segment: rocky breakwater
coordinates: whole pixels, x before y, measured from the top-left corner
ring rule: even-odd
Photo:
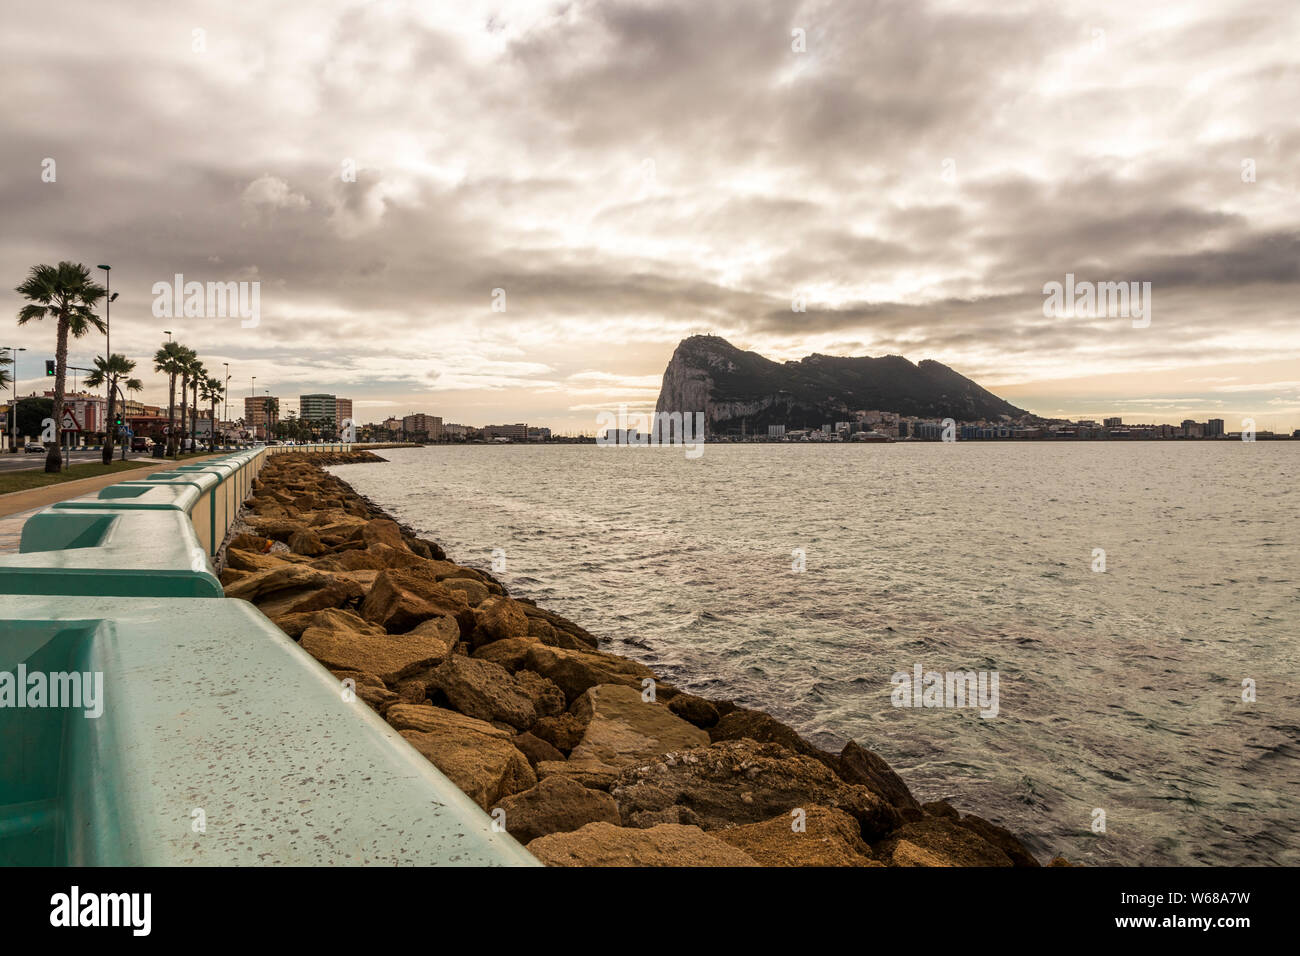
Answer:
[[[680,692],[637,661],[602,652],[597,639],[580,626],[523,598],[512,598],[491,574],[449,561],[439,545],[410,533],[316,464],[360,460],[365,453],[334,453],[327,456],[280,454],[269,461],[251,490],[242,531],[229,541],[221,574],[227,596],[249,600],[342,681],[537,857],[550,865],[1040,866],[1013,833],[977,816],[961,814],[945,802],[920,804],[882,758],[853,741],[837,754],[820,750],[765,713]]]

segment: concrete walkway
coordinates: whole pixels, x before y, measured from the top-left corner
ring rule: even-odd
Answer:
[[[0,495],[0,517],[35,511],[54,503],[92,493],[110,485],[129,480],[137,480],[145,474],[168,469],[173,464],[170,459],[152,459],[141,462],[140,468],[121,470],[99,476],[57,483],[44,487]],[[209,455],[183,459],[179,464],[197,464],[219,455]]]

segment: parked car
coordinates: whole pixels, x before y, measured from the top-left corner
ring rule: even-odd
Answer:
[[[137,436],[132,438],[131,443],[131,452],[142,452],[147,451],[152,443],[151,439],[146,436]]]
[[[25,450],[27,454],[37,453],[45,454],[46,450],[44,445],[39,443],[26,443]]]

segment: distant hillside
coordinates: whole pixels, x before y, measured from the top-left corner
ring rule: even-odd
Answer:
[[[901,356],[841,357],[814,354],[797,361],[778,363],[753,352],[743,351],[718,336],[693,336],[680,341],[665,372],[656,411],[704,412],[711,433],[744,427],[752,433],[773,424],[816,427],[839,420],[855,410],[877,410],[937,419],[949,417],[959,420],[1018,418],[1029,413],[1003,400],[943,364],[926,359],[916,365]]]

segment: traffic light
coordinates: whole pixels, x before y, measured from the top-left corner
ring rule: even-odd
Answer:
[[[119,413],[115,418],[115,425],[119,428],[123,426],[124,422],[123,416]]]
[[[54,360],[46,360],[45,364],[46,366],[46,376],[55,376],[55,364]]]

